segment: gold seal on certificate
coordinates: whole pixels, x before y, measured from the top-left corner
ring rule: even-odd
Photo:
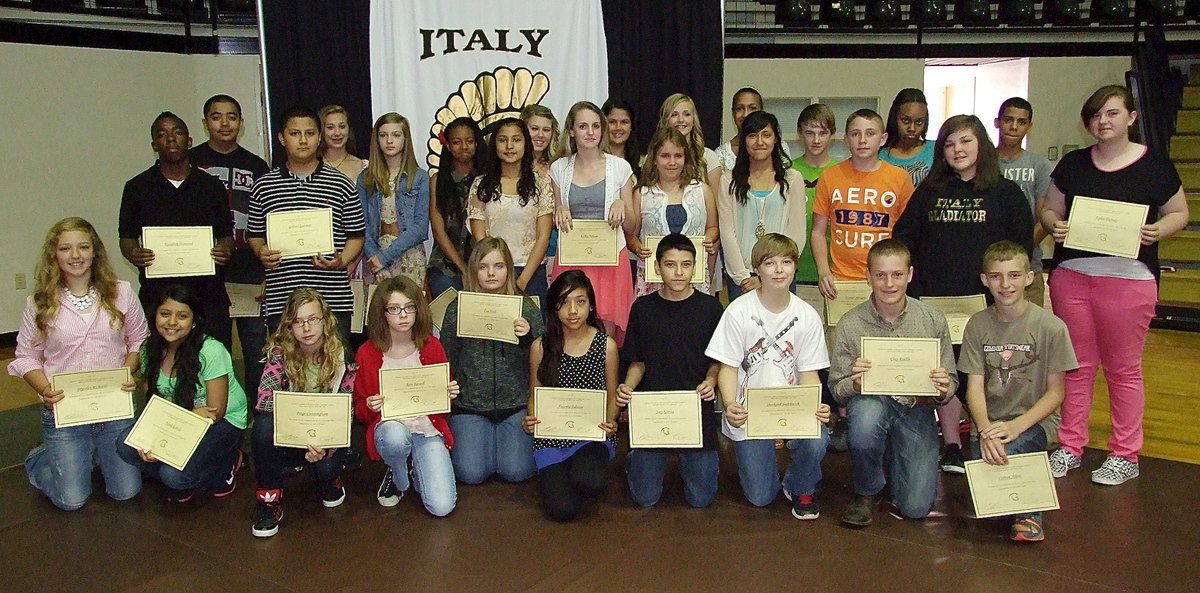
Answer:
[[[458,293],[457,336],[462,337],[469,337],[494,340],[515,344],[520,340],[515,334],[514,321],[521,317],[523,297],[516,295],[490,294],[462,291]]]
[[[613,229],[606,220],[577,220],[572,221],[571,231],[559,233],[558,256],[557,264],[569,266],[618,266],[618,237],[619,229]]]
[[[168,226],[166,227],[143,227],[141,241],[142,247],[154,251],[154,262],[145,269],[147,278],[160,278],[215,275],[215,264],[211,252],[214,243],[212,226]]]
[[[662,278],[655,266],[657,248],[664,236],[647,236],[643,244],[652,253],[645,263],[645,282],[662,283]],[[696,250],[696,260],[693,269],[691,283],[704,283],[707,255],[703,244],[706,237],[701,236],[688,236]]]
[[[268,213],[266,219],[268,249],[280,251],[282,258],[291,258],[335,253],[332,218],[333,213],[331,208],[320,208]]]
[[[940,395],[929,376],[934,368],[940,367],[941,344],[938,338],[888,338],[863,336],[860,343],[860,357],[870,361],[871,369],[864,374],[861,380],[862,395],[889,395],[934,396]]]
[[[855,307],[870,298],[872,291],[871,285],[866,281],[836,281],[837,299],[825,299],[826,321],[828,326],[836,326],[841,317]]]
[[[607,393],[603,390],[537,387],[534,392],[534,416],[540,421],[535,426],[534,436],[539,438],[554,439],[567,439],[591,441],[605,441],[606,435],[600,425],[607,420]]]
[[[322,448],[344,448],[350,445],[352,397],[350,393],[306,393],[274,391],[274,445],[282,447],[305,448],[309,445]]]
[[[942,312],[946,318],[951,339],[953,344],[961,344],[966,323],[971,316],[987,307],[985,295],[981,294],[950,297],[920,297],[921,301],[932,306]]]
[[[1141,247],[1141,228],[1145,223],[1150,207],[1145,204],[1138,204],[1080,196],[1075,196],[1068,219],[1069,229],[1063,245],[1068,248],[1083,250],[1101,254],[1136,259]]]
[[[452,285],[431,301],[429,305],[432,318],[432,324],[440,330],[444,322],[445,315],[449,305],[457,299],[458,292]]]
[[[702,448],[701,407],[699,395],[694,391],[665,391],[661,392],[633,392],[628,408],[631,448]]]
[[[379,370],[379,390],[384,399],[381,414],[383,420],[411,418],[432,414],[448,413],[450,409],[450,400],[448,390],[450,379],[450,371],[449,362],[409,368],[385,369]]]
[[[200,416],[154,394],[149,400],[141,415],[124,441],[127,445],[150,453],[159,460],[176,469],[182,471],[194,453],[203,437],[212,423],[210,419]]]
[[[806,439],[821,438],[820,422],[815,415],[820,404],[821,388],[820,384],[774,387],[746,388],[744,406],[747,413],[745,428],[747,439]]]
[[[53,374],[51,377],[52,389],[64,391],[64,396],[53,408],[56,428],[60,428],[98,423],[113,420],[131,418],[135,415],[132,393],[124,391],[121,386],[130,380],[130,374],[127,366],[113,369]]]
[[[230,300],[230,317],[259,317],[261,309],[261,299],[264,293],[264,288],[262,284],[243,284],[226,282],[225,287]]]
[[[1060,509],[1055,485],[1046,451],[1008,456],[1008,465],[991,465],[981,460],[969,461],[965,463],[966,474],[977,518],[985,518]]]

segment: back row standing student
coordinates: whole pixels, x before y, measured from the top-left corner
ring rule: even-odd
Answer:
[[[756,111],[763,111],[765,103],[760,93],[752,87],[744,87],[737,90],[731,100],[731,113],[734,125],[734,135],[727,141],[716,149],[713,153],[717,159],[721,168],[721,175],[728,175],[734,167],[741,146],[739,138],[741,127],[747,115]],[[790,158],[786,144],[780,140],[785,160]]]
[[[357,180],[362,171],[366,169],[368,161],[352,154],[356,149],[355,137],[349,121],[349,112],[343,107],[332,103],[320,109],[318,113],[321,130],[321,141],[317,154],[320,159],[328,163],[344,175],[352,182]]]
[[[149,314],[155,308],[160,290],[171,284],[184,284],[203,297],[204,332],[222,342],[227,349],[231,346],[232,336],[229,309],[230,302],[224,284],[224,265],[229,259],[233,245],[232,228],[226,190],[215,177],[200,172],[190,163],[188,154],[192,141],[186,123],[172,112],[163,112],[156,117],[151,126],[151,146],[158,156],[156,163],[143,172],[126,182],[121,201],[118,230],[122,255],[139,269],[140,288],[139,297],[143,310]],[[145,269],[154,263],[155,255],[153,251],[140,245],[143,228],[153,226],[211,226],[214,245],[210,254],[217,266],[215,275],[178,278],[148,278]]]
[[[251,193],[248,228],[250,244],[267,271],[264,307],[268,327],[273,334],[279,325],[285,301],[296,288],[312,287],[324,298],[337,320],[336,325],[343,344],[350,344],[349,330],[353,299],[345,269],[357,258],[362,248],[365,225],[362,208],[352,182],[315,155],[321,138],[317,115],[305,107],[292,107],[282,114],[277,139],[286,151],[286,161],[256,181]],[[280,252],[267,246],[267,218],[270,213],[331,208],[335,253],[283,259]]]
[[[365,221],[363,277],[368,285],[399,275],[406,275],[419,286],[424,286],[427,265],[424,244],[429,228],[429,176],[417,163],[413,148],[409,121],[398,113],[390,112],[379,117],[374,124],[370,141],[370,157],[367,168],[356,179],[357,193]]]
[[[470,253],[471,237],[467,222],[467,205],[469,189],[474,179],[482,170],[485,141],[477,123],[471,117],[459,117],[447,124],[440,135],[441,150],[438,169],[431,177],[432,194],[429,203],[429,219],[434,244],[428,260],[427,277],[430,291],[435,297],[451,287],[463,290],[462,274],[466,273],[466,260]]]
[[[1045,306],[1045,283],[1042,273],[1042,252],[1040,244],[1047,234],[1043,227],[1035,222],[1042,209],[1051,184],[1052,165],[1044,155],[1023,149],[1022,143],[1033,126],[1033,108],[1029,102],[1019,97],[1012,97],[1001,104],[998,115],[994,123],[999,132],[999,143],[997,147],[1001,174],[1019,186],[1033,210],[1035,221],[1033,235],[1033,248],[1030,264],[1035,277],[1026,291],[1027,300],[1039,306]]]
[[[233,248],[229,259],[225,266],[225,280],[230,283],[261,285],[264,281],[264,268],[249,245],[247,233],[250,193],[254,181],[270,170],[269,165],[261,158],[240,145],[238,140],[242,130],[243,120],[240,102],[228,95],[219,94],[207,99],[204,108],[204,123],[210,140],[189,150],[189,158],[194,165],[219,179],[227,190],[228,204],[233,226]],[[245,369],[245,388],[247,393],[256,393],[263,366],[263,349],[266,338],[266,325],[261,314],[254,317],[239,317],[234,319]]]
[[[705,146],[704,135],[694,101],[688,96],[677,92],[664,100],[660,112],[659,127],[667,126],[676,128],[684,135],[694,155],[699,161],[707,183],[716,192],[719,185],[722,172],[720,159],[716,153]]]
[[[879,153],[880,158],[905,170],[908,174],[914,186],[920,185],[932,168],[934,160],[935,146],[926,140],[929,116],[926,97],[920,89],[906,88],[897,93],[889,110],[886,127],[886,139]]]

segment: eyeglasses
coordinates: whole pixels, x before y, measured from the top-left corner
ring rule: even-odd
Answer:
[[[417,310],[417,306],[414,303],[410,303],[403,306],[395,305],[390,305],[385,307],[385,312],[390,315],[394,316],[398,316],[402,314],[409,315],[415,314]]]
[[[306,319],[296,319],[292,322],[292,326],[296,328],[315,326],[322,326],[325,321],[323,317],[311,317]]]

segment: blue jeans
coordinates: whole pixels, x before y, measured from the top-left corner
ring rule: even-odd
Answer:
[[[454,509],[457,499],[454,472],[449,452],[441,435],[431,437],[412,433],[400,421],[381,421],[375,428],[374,437],[376,449],[393,472],[393,478],[398,490],[402,492],[409,488],[407,462],[411,454],[414,486],[427,510],[435,516],[446,516]]]
[[[728,274],[723,274],[724,280],[728,294],[728,297],[730,304],[744,293],[738,284],[734,282]],[[794,293],[797,285],[797,282],[793,280],[788,291]],[[750,277],[757,278],[757,274],[752,272]]]
[[[313,463],[308,462],[305,457],[307,449],[288,447],[278,447],[274,445],[274,418],[272,412],[259,412],[251,429],[252,443],[252,454],[258,490],[281,490],[283,486],[283,468],[285,464],[293,467],[307,464],[316,482],[327,482],[338,479],[345,462],[346,448],[332,449],[328,456]]]
[[[178,470],[162,462],[144,463],[135,449],[124,443],[128,430],[123,433],[117,445],[117,452],[125,462],[140,468],[145,476],[156,478],[169,488],[176,490],[189,490],[202,487],[214,488],[223,484],[237,456],[237,450],[241,444],[243,431],[222,418],[209,428],[183,470]]]
[[[252,403],[249,407],[249,413],[253,413],[253,402],[257,400],[257,393],[263,370],[264,349],[267,333],[266,319],[262,317],[240,317],[235,320],[245,371],[243,386]]]
[[[740,482],[745,495],[752,504],[761,507],[771,504],[778,495],[781,485],[773,439],[749,439],[734,442],[734,450],[738,465]],[[811,495],[822,476],[821,464],[825,455],[829,434],[828,429],[822,426],[820,439],[795,439],[787,441],[786,446],[790,451],[791,458],[781,484],[791,495]]]
[[[447,276],[436,268],[431,267],[427,269],[427,280],[431,296],[435,298],[452,286],[459,291],[463,291],[463,282],[461,276]]]
[[[856,494],[867,496],[879,494],[885,487],[885,464],[891,479],[891,493],[893,501],[905,517],[915,519],[927,516],[932,509],[936,498],[939,474],[939,454],[938,425],[934,415],[934,407],[927,405],[908,407],[887,396],[859,396],[851,397],[848,403],[848,441],[853,463],[854,490]]]
[[[117,453],[118,438],[134,425],[135,419],[125,419],[65,428],[55,428],[53,412],[42,408],[42,433],[44,444],[31,451],[24,462],[29,482],[46,495],[54,505],[63,510],[76,510],[84,506],[91,494],[93,459],[97,457],[104,478],[106,492],[112,499],[125,500],[135,497],[142,488],[142,477],[138,467],[122,460]]]
[[[1048,439],[1043,428],[1036,424],[1020,434],[1016,439],[1005,445],[1005,451],[1007,455],[1014,455],[1048,450]],[[982,459],[978,435],[973,435],[970,445],[970,459]],[[1015,520],[1026,518],[1032,518],[1040,524],[1042,520],[1042,512],[1011,515],[1008,519]]]
[[[627,479],[631,496],[635,503],[643,507],[651,507],[657,504],[661,496],[669,456],[673,453],[679,453],[680,471],[683,481],[685,499],[691,507],[703,508],[712,504],[717,494],[719,457],[717,450],[687,449],[668,449],[649,448],[631,450],[626,459]]]
[[[524,290],[525,295],[538,297],[540,303],[543,311],[546,311],[546,304],[548,289],[548,285],[546,269],[546,264],[542,263],[533,274]],[[515,267],[515,273],[518,278],[525,268],[526,267]]]
[[[454,472],[460,482],[479,485],[497,473],[507,482],[521,482],[530,478],[537,472],[533,456],[533,437],[524,432],[522,422],[526,412],[522,409],[500,422],[494,423],[485,416],[467,413],[459,413],[449,416],[449,423],[455,439],[454,449],[450,453]]]

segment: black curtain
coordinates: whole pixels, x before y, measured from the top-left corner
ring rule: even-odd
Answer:
[[[278,131],[278,115],[293,105],[303,105],[315,111],[328,104],[340,104],[350,113],[350,123],[355,136],[357,156],[366,157],[372,123],[370,73],[369,0],[264,0],[262,15],[265,38],[265,61],[267,65],[268,114],[273,137]],[[272,152],[276,163],[283,161],[282,149],[272,136]]]
[[[662,101],[671,94],[681,92],[691,96],[695,102],[708,147],[715,148],[722,142],[721,126],[725,105],[723,96],[723,57],[722,2],[718,0],[602,0],[609,64],[608,68],[610,96],[624,98],[636,109],[635,133],[643,145],[648,142],[656,126]]]

